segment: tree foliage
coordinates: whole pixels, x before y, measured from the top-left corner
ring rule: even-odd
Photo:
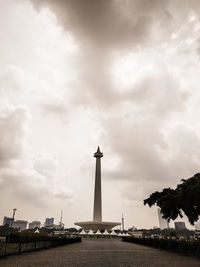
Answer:
[[[178,216],[183,217],[183,212],[188,218],[189,222],[193,225],[195,221],[197,221],[200,214],[200,173],[196,173],[193,177],[186,179],[181,179],[182,183],[177,185],[176,189],[166,188],[161,192],[156,191],[150,195],[150,197],[144,200],[144,205],[148,204],[150,207],[156,204],[157,206],[161,208],[161,213],[163,214],[163,218],[169,220],[175,220]]]

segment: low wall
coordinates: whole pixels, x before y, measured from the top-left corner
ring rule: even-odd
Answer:
[[[81,242],[81,237],[74,237],[70,238],[61,238],[43,241],[25,242],[16,242],[18,243],[10,242],[0,242],[0,257],[6,256],[8,255],[19,254],[24,252],[33,251],[50,248],[58,246],[61,246],[77,242]]]
[[[134,243],[141,245],[149,246],[174,252],[182,253],[185,255],[187,255],[200,256],[200,241],[198,240],[183,240],[165,239],[145,238],[126,237],[122,237],[122,241]]]

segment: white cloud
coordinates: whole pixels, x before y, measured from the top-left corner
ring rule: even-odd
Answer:
[[[18,159],[22,157],[23,152],[25,144],[26,127],[25,125],[28,117],[28,113],[26,109],[22,106],[12,107],[12,106],[3,108],[5,107],[2,106],[0,110],[0,167],[10,164],[12,160]]]
[[[44,176],[48,178],[52,178],[55,174],[55,173],[57,166],[57,161],[55,157],[53,157],[53,155],[46,153],[39,153],[39,154],[35,156],[33,163],[33,168],[39,173]]]
[[[63,188],[63,189],[58,191],[54,193],[55,197],[62,199],[71,199],[72,195],[72,191],[68,188]]]

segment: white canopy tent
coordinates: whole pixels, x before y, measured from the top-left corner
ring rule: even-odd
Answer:
[[[93,231],[90,229],[88,233],[88,235],[94,235]]]
[[[94,234],[98,235],[101,235],[102,234],[99,229],[98,229],[96,233]]]
[[[116,234],[114,230],[112,230],[110,234],[112,236],[116,236]]]
[[[86,235],[87,234],[84,230],[83,228],[82,231],[78,234],[82,235]]]
[[[103,234],[104,235],[110,235],[108,231],[106,229]]]

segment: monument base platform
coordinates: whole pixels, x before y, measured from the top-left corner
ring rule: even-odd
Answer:
[[[108,222],[92,221],[88,221],[84,222],[79,222],[73,223],[78,226],[79,226],[85,230],[90,230],[90,229],[94,231],[100,230],[101,231],[105,231],[105,230],[109,231],[116,226],[121,225],[121,223],[119,222]]]

